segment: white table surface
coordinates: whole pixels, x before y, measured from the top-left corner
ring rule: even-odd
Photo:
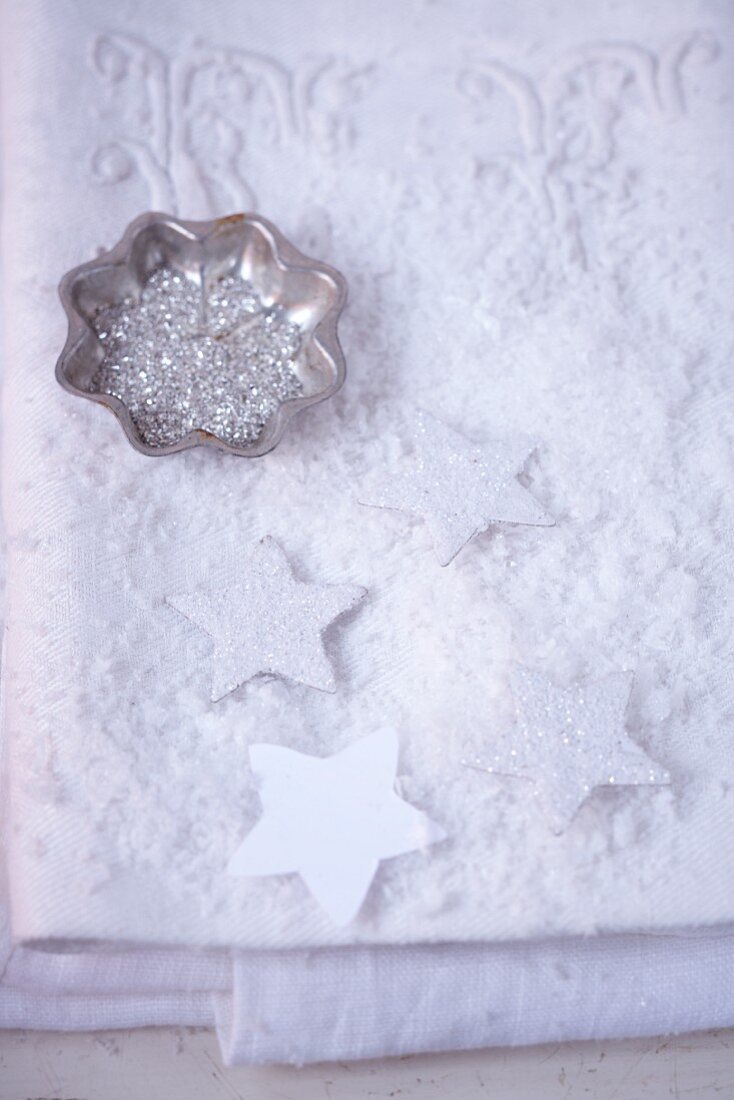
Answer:
[[[0,1100],[221,1100],[419,1100],[441,1097],[457,1100],[549,1100],[564,1097],[591,1100],[727,1100],[734,1097],[734,1031],[715,1031],[686,1036],[605,1043],[591,1042],[413,1057],[382,1061],[328,1064],[298,1069],[283,1067],[223,1069],[214,1033],[199,1029],[167,1029],[79,1034],[8,1032],[0,1035]]]

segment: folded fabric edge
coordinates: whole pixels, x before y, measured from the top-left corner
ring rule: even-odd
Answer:
[[[455,945],[403,948],[358,948],[239,954],[235,957],[233,996],[213,995],[218,1035],[226,1064],[307,1063],[575,1040],[615,1039],[734,1026],[734,936],[618,936],[504,945]]]
[[[634,1037],[734,1025],[734,935],[695,934],[606,936],[525,943],[237,952],[228,973],[216,959],[199,957],[194,976],[181,953],[131,952],[127,958],[101,955],[93,959],[95,974],[84,969],[90,957],[64,959],[26,949],[14,963],[11,952],[0,989],[0,1027],[74,1031],[153,1026],[215,1026],[226,1064],[302,1064],[498,1046]],[[199,984],[200,988],[175,988],[175,975]],[[71,989],[70,973],[76,982],[75,992],[52,990],[55,979]],[[44,966],[48,969],[35,990],[28,985]],[[169,987],[156,990],[156,980]]]

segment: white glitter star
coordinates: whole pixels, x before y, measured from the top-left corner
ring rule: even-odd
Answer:
[[[566,688],[559,687],[540,673],[519,668],[512,677],[517,719],[515,737],[488,762],[483,761],[480,767],[493,773],[511,775],[528,780],[552,831],[557,834],[562,833],[592,790],[601,786],[658,785],[670,783],[669,774],[650,759],[642,748],[633,742],[625,731],[624,722],[633,676],[626,672],[612,674],[603,679]]]
[[[423,813],[399,798],[394,789],[400,743],[394,731],[386,729],[369,735],[330,757],[320,758],[266,743],[250,746],[250,758],[263,809],[262,816],[229,861],[227,871],[231,875],[252,876],[298,873],[316,900],[336,924],[344,925],[354,918],[361,907],[380,861],[413,851],[445,838],[445,831]]]
[[[166,602],[207,633],[214,641],[212,669],[212,700],[217,701],[259,673],[277,675],[324,691],[335,692],[333,672],[324,650],[321,633],[335,618],[353,607],[364,597],[366,590],[354,585],[328,585],[303,583],[295,579],[286,556],[275,541],[268,537],[259,543],[244,566],[239,583],[228,587],[166,597]]]
[[[411,424],[408,443],[412,450],[402,457],[398,467],[381,473],[379,483],[361,503],[374,507],[390,508],[422,516],[430,530],[435,551],[441,565],[447,565],[473,536],[497,522],[551,527],[555,522],[516,478],[532,448],[525,443],[500,441],[477,445],[422,410],[418,410]]]

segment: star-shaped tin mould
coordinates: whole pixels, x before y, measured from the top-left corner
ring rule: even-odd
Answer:
[[[237,214],[208,221],[184,221],[153,211],[134,219],[115,248],[65,274],[58,290],[69,321],[67,339],[56,368],[57,381],[69,392],[103,404],[114,412],[133,447],[146,455],[159,456],[206,444],[233,454],[253,457],[265,454],[278,443],[293,413],[331,397],[341,386],[345,377],[345,363],[337,334],[337,321],[346,301],[346,281],[337,270],[303,255],[267,219],[251,214]],[[298,328],[302,337],[294,367],[301,392],[277,405],[255,440],[234,444],[203,428],[195,427],[180,438],[158,445],[145,440],[125,403],[113,393],[94,391],[94,381],[106,353],[94,325],[101,312],[131,300],[137,301],[151,276],[164,266],[203,287],[206,280],[235,275],[250,284],[265,308],[277,308],[286,321]]]

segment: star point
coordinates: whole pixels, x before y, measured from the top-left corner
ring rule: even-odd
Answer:
[[[250,759],[262,806],[262,816],[228,861],[227,872],[238,877],[298,873],[315,899],[337,925],[347,924],[358,914],[380,862],[413,851],[444,839],[446,834],[439,825],[398,796],[395,790],[399,745],[397,734],[388,729],[375,732],[327,758],[315,757],[279,746],[264,744],[250,746]]]
[[[495,523],[505,523],[535,526],[552,526],[555,522],[517,478],[532,449],[532,445],[515,441],[499,441],[478,445],[423,410],[418,410],[411,423],[407,442],[411,449],[398,464],[361,502],[368,506],[398,510],[421,517],[429,529],[437,558],[442,566],[447,566],[473,537]]]
[[[274,539],[266,537],[254,548],[238,582],[220,589],[176,594],[165,597],[167,603],[210,637],[213,643],[211,697],[215,703],[259,674],[278,676],[319,690],[334,693],[336,686],[332,667],[327,657],[321,634],[336,618],[354,608],[365,596],[366,589],[353,585],[312,584],[296,580],[286,555]]]

